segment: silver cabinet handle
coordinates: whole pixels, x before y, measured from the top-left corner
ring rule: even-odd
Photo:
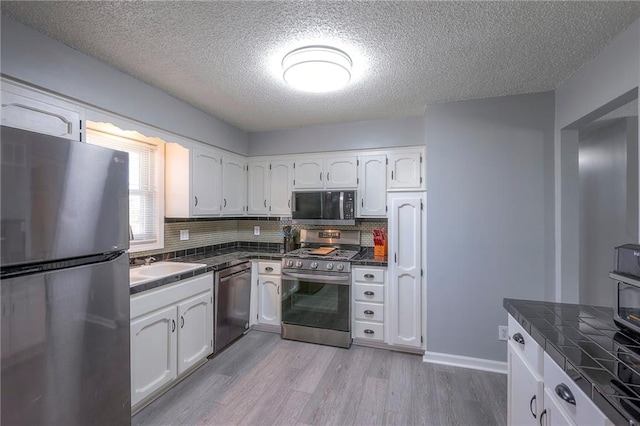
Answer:
[[[291,205],[291,201],[289,198],[288,202],[288,206],[290,209]]]
[[[372,291],[366,291],[365,290],[364,295],[369,296],[373,296],[375,293]]]
[[[371,310],[365,310],[364,313],[366,315],[372,315],[375,313]]]
[[[521,333],[515,333],[513,336],[513,340],[522,345],[525,345],[525,341]]]
[[[576,405],[576,402],[573,394],[569,388],[568,387],[568,386],[563,383],[561,383],[555,387],[555,391],[558,396],[563,400],[568,403],[572,405]]]
[[[264,207],[266,208],[267,201],[265,198],[264,203]]]
[[[536,401],[536,408],[537,406],[536,395],[533,395],[530,401],[530,411],[535,420],[537,417],[534,411],[532,406],[534,401]]]
[[[320,172],[320,179],[322,182],[322,172]]]
[[[197,196],[193,197],[195,198],[195,206],[199,205],[198,204],[198,200]]]
[[[364,207],[364,200],[362,197],[361,202],[361,207]]]
[[[539,420],[540,426],[544,426],[543,423],[543,418],[546,414],[547,413],[547,409],[544,409],[542,412]]]
[[[266,267],[265,270],[267,272],[272,272],[273,270],[273,268],[271,267]]]
[[[181,316],[181,328],[185,327],[184,326],[184,316]]]
[[[326,177],[327,181],[330,181],[329,172],[327,172],[327,176]]]
[[[222,206],[226,208],[227,204],[227,201],[225,197],[223,200],[224,202],[224,206]]]
[[[368,273],[364,275],[364,278],[369,279],[371,279],[375,277],[373,276],[375,275],[371,274]]]
[[[391,171],[391,178],[393,181],[394,177],[394,173],[395,172]]]
[[[373,335],[374,333],[374,331],[370,329],[365,329],[364,332],[366,334]]]
[[[172,319],[172,333],[175,332],[176,327],[176,323],[175,320]]]
[[[279,296],[280,292],[280,288],[278,285],[277,289],[277,293]]]

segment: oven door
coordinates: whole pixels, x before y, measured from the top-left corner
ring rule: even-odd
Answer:
[[[614,321],[620,325],[637,333],[640,334],[640,282],[627,277],[617,276],[612,276],[615,274],[609,274],[615,279],[614,296]]]
[[[282,323],[287,324],[340,331],[350,332],[350,277],[326,276],[311,276],[307,274],[288,273],[282,272]]]

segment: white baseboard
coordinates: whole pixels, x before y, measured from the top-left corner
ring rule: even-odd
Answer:
[[[507,363],[505,362],[484,359],[443,353],[431,352],[426,352],[423,357],[423,362],[453,366],[472,369],[498,373],[507,374]]]

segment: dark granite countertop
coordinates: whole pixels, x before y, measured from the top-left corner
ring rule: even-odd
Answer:
[[[613,312],[611,308],[581,305],[508,299],[504,299],[503,306],[523,327],[554,361],[558,364],[610,419],[615,425],[640,425],[640,336],[619,329],[613,321]]]
[[[374,251],[373,247],[363,247],[361,250],[351,261],[352,266],[372,266],[387,267],[388,263],[387,260],[387,256],[382,257],[374,256]]]

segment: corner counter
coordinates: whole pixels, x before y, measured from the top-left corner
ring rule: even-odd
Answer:
[[[609,419],[614,425],[640,425],[640,337],[618,328],[613,321],[613,312],[611,308],[581,305],[509,299],[504,299],[503,306],[508,312],[545,352],[575,383]]]

